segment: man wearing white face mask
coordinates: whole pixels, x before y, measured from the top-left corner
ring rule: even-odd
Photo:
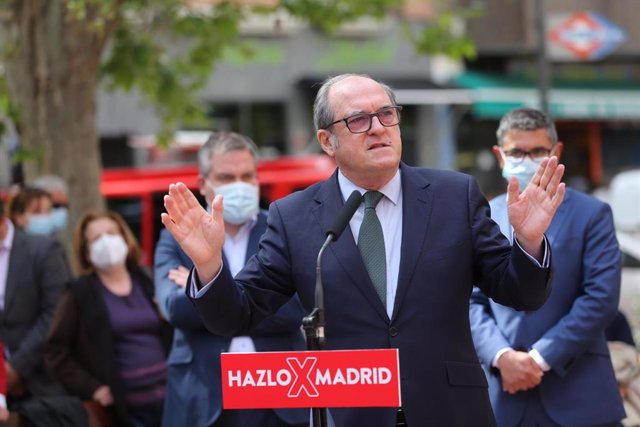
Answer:
[[[596,199],[568,188],[564,199],[545,234],[551,244],[555,267],[552,279],[552,293],[543,307],[536,311],[524,313],[493,303],[476,287],[471,298],[470,317],[474,343],[489,382],[490,396],[498,426],[615,426],[625,416],[607,348],[604,330],[617,313],[620,288],[620,257],[610,207]],[[511,111],[502,118],[497,132],[498,144],[492,147],[505,179],[518,182],[520,193],[525,189],[543,158],[551,155],[560,156],[564,145],[558,140],[554,123],[539,110],[523,108]],[[491,215],[509,239],[513,238],[513,229],[507,217],[507,197],[504,193],[491,201]]]
[[[248,426],[276,427],[308,425],[308,411],[301,409],[278,410],[222,411],[222,403],[219,358],[220,353],[230,351],[280,351],[304,349],[304,340],[299,328],[304,313],[298,299],[294,298],[275,315],[258,326],[251,335],[230,339],[212,334],[207,331],[184,291],[189,270],[193,264],[166,228],[161,234],[154,257],[156,295],[161,310],[169,322],[175,326],[174,340],[168,361],[169,369],[163,419],[163,426],[185,425],[225,427]],[[260,237],[266,229],[266,212],[259,210],[259,191],[256,164],[256,147],[248,138],[233,132],[215,132],[199,151],[199,182],[200,192],[209,207],[215,195],[220,194],[224,197],[224,224],[225,228],[224,261],[234,275],[257,250]]]

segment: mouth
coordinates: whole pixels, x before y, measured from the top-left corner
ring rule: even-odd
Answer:
[[[367,150],[374,150],[382,148],[390,147],[391,145],[390,143],[382,142],[375,142],[377,143],[370,144],[367,148]]]

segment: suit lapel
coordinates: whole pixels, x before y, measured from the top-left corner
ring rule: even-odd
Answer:
[[[563,201],[555,213],[551,223],[545,233],[549,240],[551,245],[555,242],[556,238],[561,232],[564,223],[568,217],[566,214],[569,206],[568,201],[572,195],[572,190],[568,189],[566,193]]]
[[[260,238],[266,230],[267,224],[267,215],[260,211],[257,216],[257,221],[255,225],[250,232],[249,240],[248,243],[245,260],[245,264],[257,251]]]
[[[333,242],[325,253],[324,263],[328,263],[327,256],[332,255],[335,262],[341,266],[344,272],[383,319],[388,322],[388,316],[385,309],[376,292],[367,272],[349,226],[348,225],[337,241]],[[337,180],[337,170],[332,177],[323,183],[315,198],[317,206],[312,209],[313,214],[320,224],[321,231],[329,228],[342,208],[344,204]]]
[[[424,249],[425,239],[433,204],[433,195],[428,182],[421,175],[414,173],[405,165],[401,164],[403,200],[403,219],[402,232],[401,255],[397,288],[392,319],[396,317],[400,309],[413,275],[421,253]]]

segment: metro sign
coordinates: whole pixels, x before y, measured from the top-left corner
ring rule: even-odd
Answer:
[[[602,58],[614,50],[627,39],[624,30],[597,13],[583,11],[575,13],[555,27],[549,33],[549,38],[554,42],[573,53],[582,60],[597,60]]]
[[[222,353],[221,358],[223,408],[230,409],[339,407],[401,407],[398,349],[378,349],[373,350],[302,351],[296,352]]]

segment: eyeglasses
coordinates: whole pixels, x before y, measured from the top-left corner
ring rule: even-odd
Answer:
[[[388,127],[394,126],[400,124],[400,112],[403,106],[389,106],[372,113],[360,113],[341,119],[335,121],[328,125],[327,128],[332,126],[340,122],[344,121],[348,129],[352,133],[363,133],[367,132],[371,129],[373,117],[377,117],[379,121],[383,126]]]
[[[537,147],[530,150],[512,149],[507,151],[501,150],[504,156],[511,158],[514,163],[519,163],[523,161],[526,156],[528,156],[532,159],[538,159],[550,156],[552,150],[544,147]]]

